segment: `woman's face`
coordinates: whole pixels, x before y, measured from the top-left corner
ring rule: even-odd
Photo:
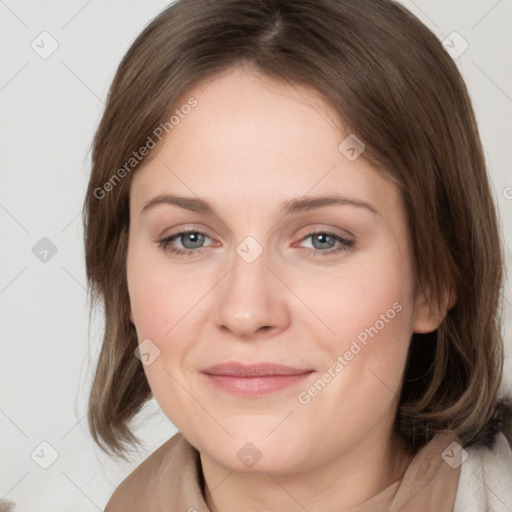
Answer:
[[[362,148],[352,143],[336,126],[332,112],[317,94],[297,86],[288,86],[235,68],[207,84],[194,87],[184,96],[183,105],[192,96],[197,102],[196,107],[180,109],[179,119],[152,159],[135,172],[130,193],[130,224],[127,275],[131,307],[130,317],[136,328],[144,367],[154,397],[170,420],[203,455],[234,471],[294,472],[312,468],[347,453],[371,456],[372,445],[388,441],[396,410],[411,332],[427,332],[438,325],[427,316],[424,300],[415,296],[411,250],[404,209],[397,189],[372,169],[358,153]],[[262,363],[291,367],[289,376],[270,366],[262,373],[237,374],[231,363],[250,366]],[[229,367],[215,371],[207,368],[224,363]],[[319,198],[337,196],[326,203]]]

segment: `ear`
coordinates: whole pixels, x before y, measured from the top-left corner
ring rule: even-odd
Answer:
[[[450,289],[448,302],[447,309],[449,310],[453,308],[453,307],[456,303],[457,299],[457,295],[453,287],[453,285]]]
[[[433,312],[429,310],[429,302],[425,293],[421,292],[416,296],[414,307],[413,332],[418,333],[427,333],[436,330],[446,315],[448,310],[454,306],[457,300],[457,296],[453,286],[451,286],[445,293],[441,304],[441,308],[437,309]]]
[[[132,313],[131,305],[128,305],[127,310],[127,314],[129,318],[131,323],[134,325],[135,325],[134,322],[133,311]]]

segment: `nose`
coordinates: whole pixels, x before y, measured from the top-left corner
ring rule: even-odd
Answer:
[[[286,329],[290,317],[286,303],[286,288],[276,275],[278,272],[273,268],[269,268],[270,264],[268,253],[264,250],[253,262],[235,253],[231,270],[218,286],[218,292],[216,296],[217,303],[215,315],[215,322],[220,329],[231,332],[236,338],[252,339],[256,336],[267,335]]]

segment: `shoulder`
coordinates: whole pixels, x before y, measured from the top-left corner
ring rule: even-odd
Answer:
[[[457,493],[453,512],[507,512],[512,510],[512,449],[505,435],[501,432],[496,435],[496,439],[492,448],[481,446],[473,446],[466,449],[467,459],[462,463]]]
[[[150,455],[125,478],[117,487],[107,503],[104,512],[126,512],[132,510],[154,510],[149,506],[150,502],[165,502],[166,496],[160,496],[163,490],[170,491],[171,483],[187,465],[194,464],[192,458],[194,449],[184,438],[180,432],[178,432]]]

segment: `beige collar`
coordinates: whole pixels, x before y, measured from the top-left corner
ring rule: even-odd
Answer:
[[[107,504],[104,512],[126,512],[143,510],[149,512],[210,512],[203,495],[203,479],[199,452],[178,432],[139,465],[117,488]],[[452,434],[445,433],[437,435],[417,453],[407,468],[403,476],[378,494],[356,508],[352,512],[430,512],[451,512],[455,500],[460,470],[459,466],[452,468],[447,461],[456,466],[457,449],[450,460],[450,451],[443,454],[452,443],[458,440]]]

